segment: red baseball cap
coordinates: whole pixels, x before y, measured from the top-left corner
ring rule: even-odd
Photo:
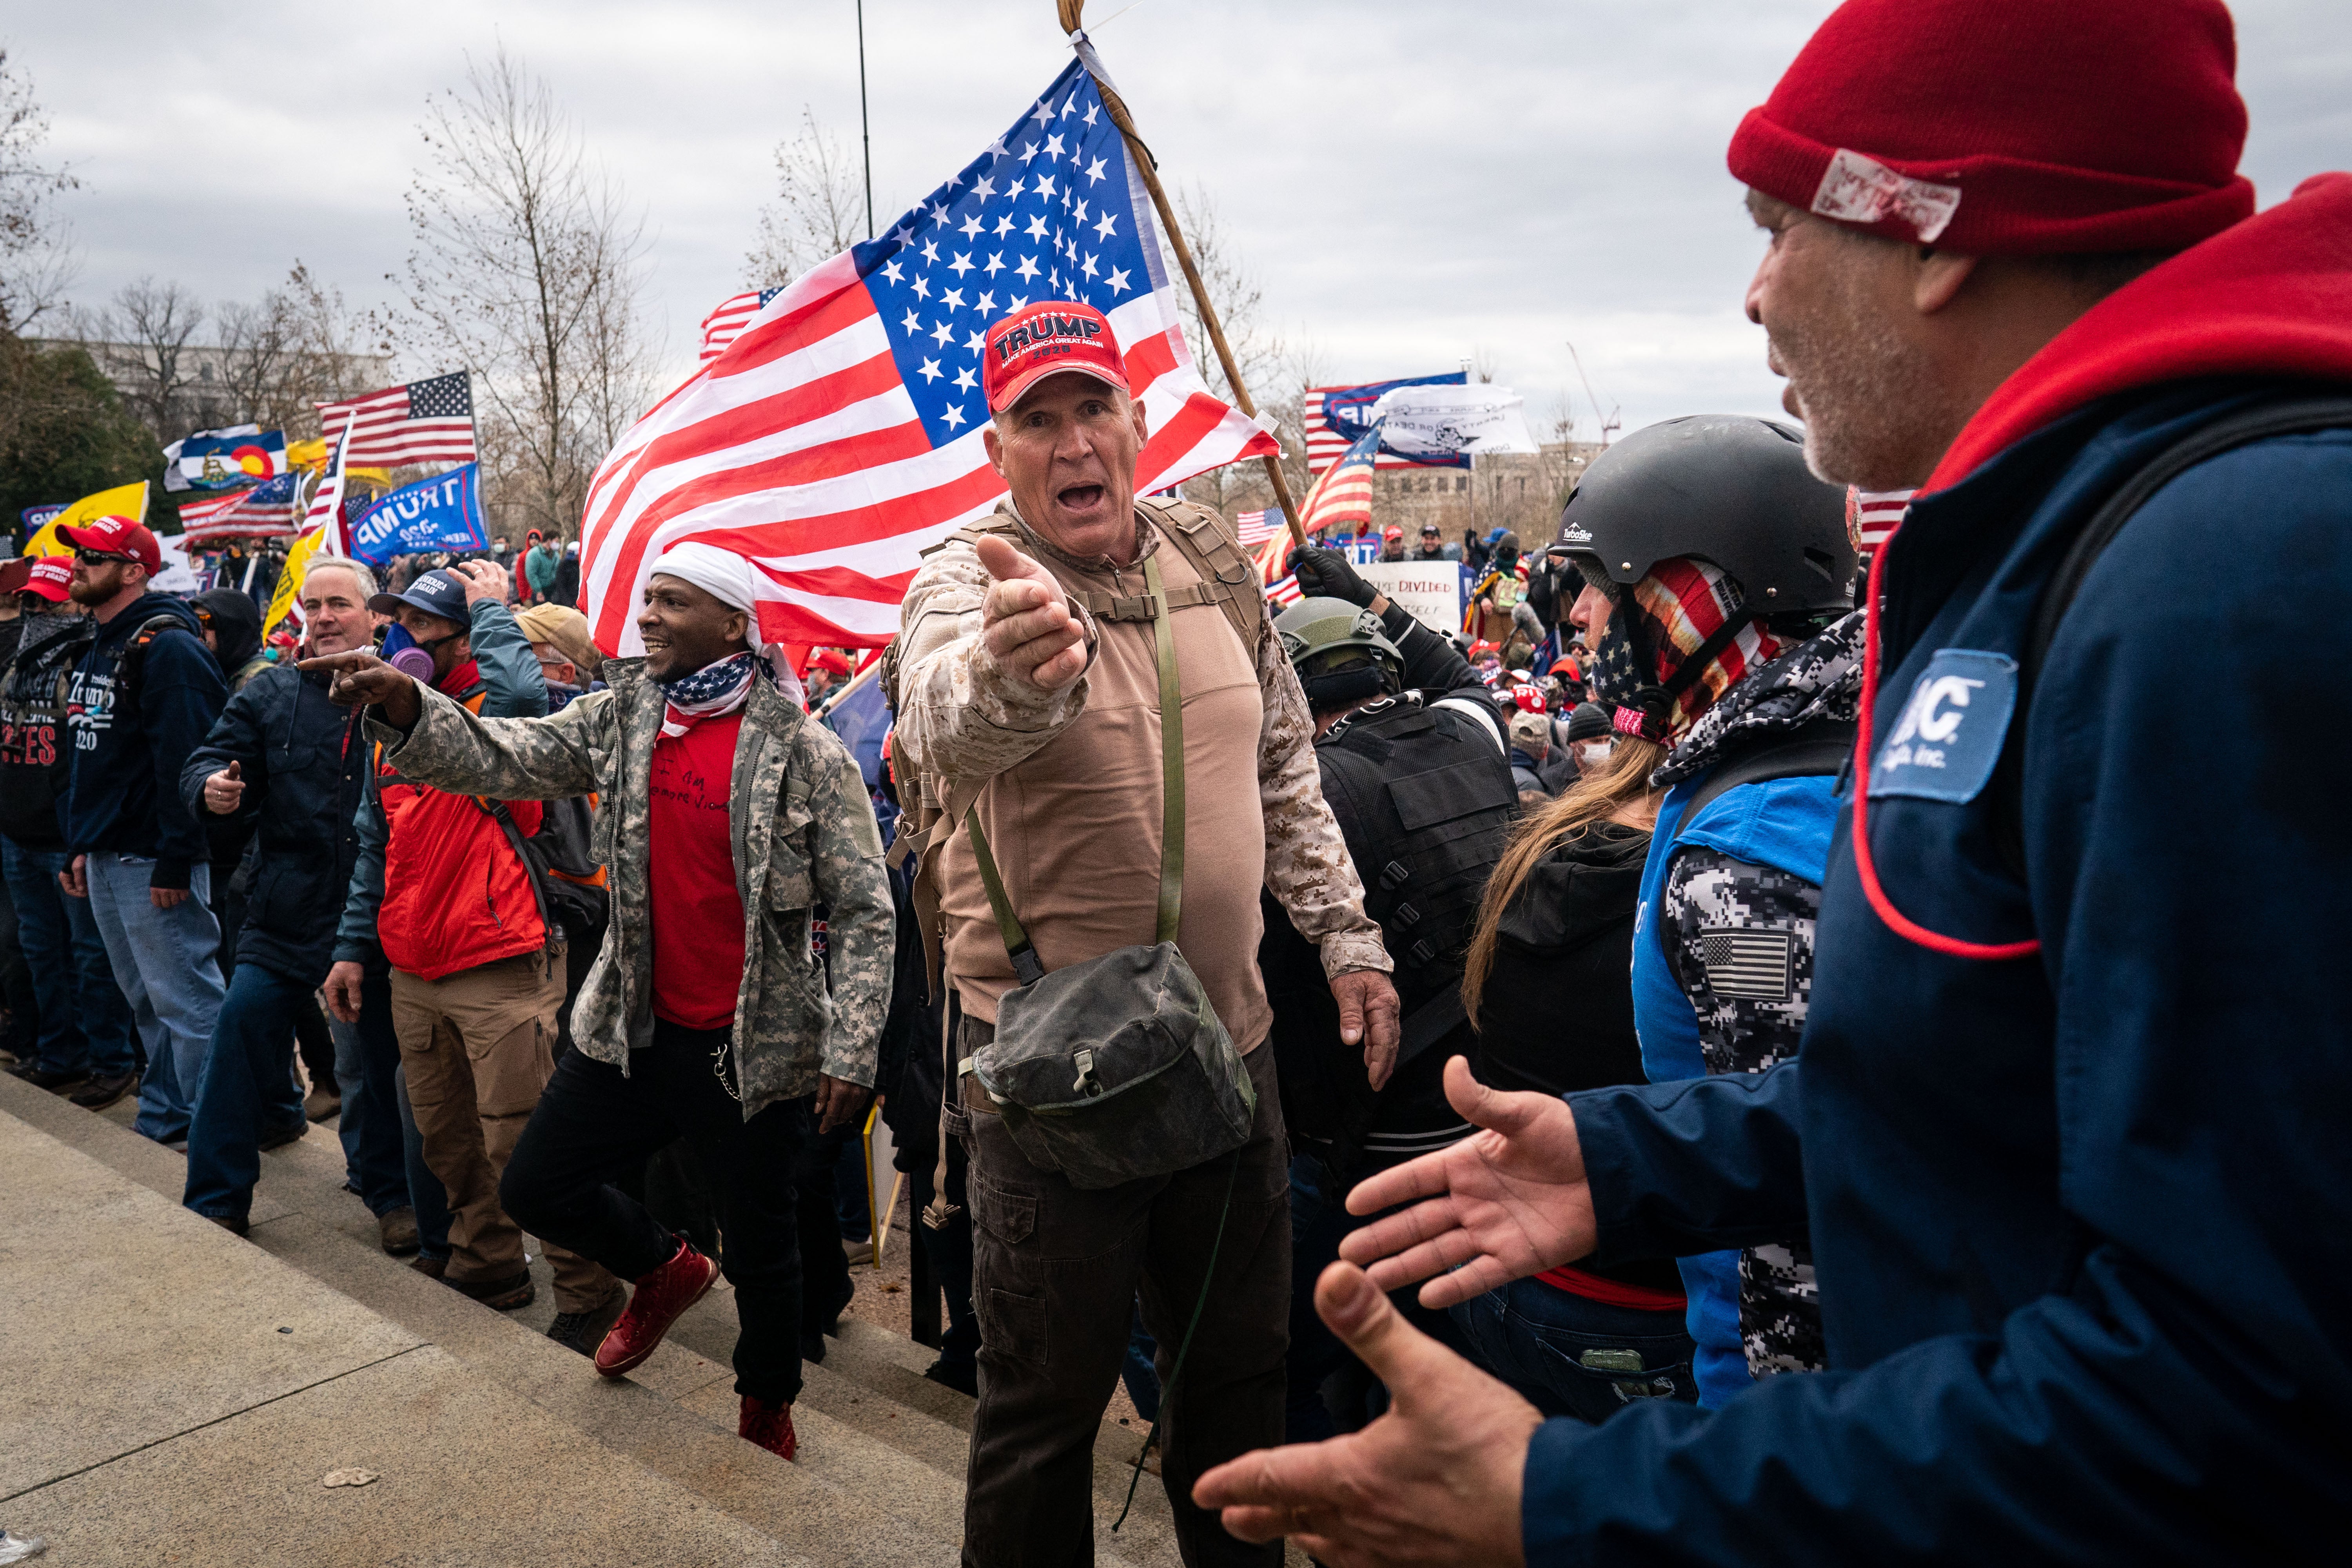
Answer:
[[[68,596],[72,567],[71,558],[63,556],[37,558],[31,564],[29,576],[17,591],[36,595],[52,603],[63,602]]]
[[[1124,373],[1122,353],[1106,318],[1096,309],[1079,302],[1049,300],[1030,305],[1000,320],[989,329],[983,351],[982,385],[991,414],[1003,412],[1039,381],[1065,371],[1085,374],[1121,392],[1132,393]]]
[[[125,556],[139,562],[152,576],[162,571],[162,553],[154,534],[145,527],[122,515],[108,515],[79,527],[58,529],[60,535],[78,549]]]

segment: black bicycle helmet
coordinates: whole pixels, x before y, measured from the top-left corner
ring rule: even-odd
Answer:
[[[1706,560],[1735,578],[1751,617],[1852,610],[1857,559],[1846,530],[1844,490],[1815,478],[1805,464],[1800,430],[1749,416],[1688,416],[1646,426],[1614,444],[1593,460],[1567,502],[1551,553],[1569,556],[1622,587],[1637,583],[1659,562],[1682,556]]]

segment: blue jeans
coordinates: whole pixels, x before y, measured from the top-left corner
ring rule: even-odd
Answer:
[[[88,900],[71,898],[56,880],[70,861],[65,850],[30,847],[0,837],[0,876],[4,874],[17,914],[19,942],[29,968],[38,1005],[39,1028],[34,1064],[47,1070],[82,1070],[93,1077],[121,1077],[137,1070],[131,1016],[109,964],[107,949]]]
[[[291,1074],[294,1018],[315,988],[250,962],[236,968],[220,1010],[189,1128],[184,1205],[209,1217],[247,1218],[258,1173],[258,1143],[265,1131],[306,1124],[303,1103]]]
[[[226,987],[216,963],[220,930],[209,905],[209,867],[199,863],[191,868],[189,896],[169,910],[155,908],[149,896],[154,860],[102,850],[87,855],[85,872],[90,905],[114,973],[147,1056],[134,1131],[159,1142],[172,1143],[186,1137],[195,1095]]]
[[[1354,1363],[1354,1356],[1322,1321],[1313,1304],[1315,1284],[1325,1268],[1338,1259],[1340,1239],[1381,1215],[1357,1216],[1347,1213],[1342,1202],[1327,1199],[1322,1189],[1325,1164],[1314,1154],[1298,1153],[1290,1163],[1292,1256],[1289,1349],[1286,1365],[1286,1443],[1313,1442],[1330,1438],[1340,1430],[1323,1397],[1323,1385],[1333,1374]],[[1445,1313],[1421,1306],[1416,1284],[1391,1293],[1391,1301],[1412,1324],[1451,1348],[1460,1342]],[[1407,1159],[1407,1155],[1391,1159],[1369,1158],[1354,1177],[1357,1183]],[[1385,1394],[1363,1373],[1374,1404],[1384,1409]],[[1368,1405],[1363,1420],[1378,1413]]]
[[[1548,1416],[1568,1416],[1597,1425],[1638,1401],[1656,1397],[1696,1405],[1699,1390],[1692,1365],[1695,1348],[1679,1310],[1652,1310],[1614,1306],[1556,1288],[1535,1279],[1523,1279],[1449,1310],[1474,1361],[1513,1387]]]
[[[372,1031],[329,1017],[329,1029],[335,1047],[335,1074],[342,1099],[337,1130],[346,1157],[347,1181],[376,1216],[411,1204],[399,1113],[396,1043],[389,1029]],[[393,1047],[388,1058],[382,1049],[371,1050],[373,1034],[381,1033]]]

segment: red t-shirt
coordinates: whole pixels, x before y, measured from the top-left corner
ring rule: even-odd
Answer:
[[[653,1009],[656,1016],[690,1029],[712,1029],[732,1026],[744,963],[744,915],[732,859],[729,811],[731,769],[741,718],[740,712],[698,722],[681,738],[657,737],[652,753],[649,833],[650,920],[653,941]]]

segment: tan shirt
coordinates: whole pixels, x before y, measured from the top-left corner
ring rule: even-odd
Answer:
[[[1161,833],[1157,649],[1151,623],[1097,621],[1093,664],[1076,684],[1049,694],[1008,679],[980,645],[981,605],[988,580],[970,544],[950,543],[920,569],[907,598],[897,753],[922,770],[941,799],[954,799],[985,778],[978,806],[1014,908],[1048,970],[1153,939]],[[1304,695],[1270,630],[1246,650],[1213,604],[1172,611],[1184,700],[1187,847],[1180,944],[1240,1049],[1263,1041],[1271,1021],[1255,961],[1261,930],[1258,888],[1272,889],[1303,935],[1321,945],[1327,973],[1391,967],[1319,786]],[[990,1021],[1013,973],[977,875],[967,833],[947,838],[940,863],[949,973],[968,1012]],[[1082,567],[1031,537],[1029,551],[1069,585],[1123,595],[1143,593],[1141,568]],[[1186,558],[1141,521],[1142,552],[1154,554],[1170,590],[1198,580]]]

